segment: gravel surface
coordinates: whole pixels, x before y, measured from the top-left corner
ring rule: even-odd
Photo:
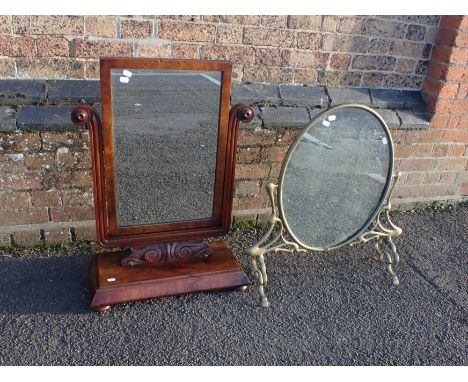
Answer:
[[[394,219],[405,231],[397,243],[402,260],[398,272],[402,284],[394,288],[381,263],[374,260],[372,246],[347,247],[330,253],[282,254],[267,256],[270,285],[266,290],[272,307],[265,309],[259,305],[256,286],[245,292],[218,292],[169,298],[114,307],[108,314],[103,315],[89,311],[88,266],[96,247],[85,244],[66,253],[59,251],[0,257],[0,365],[317,365],[467,365],[466,342],[467,293],[466,289],[468,210],[467,205],[448,211],[395,214]],[[254,228],[232,232],[226,237],[247,273],[251,274],[250,262],[241,251],[255,242],[263,232]]]

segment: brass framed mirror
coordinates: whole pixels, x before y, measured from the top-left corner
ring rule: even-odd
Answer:
[[[239,122],[249,122],[253,117],[253,109],[246,105],[237,105],[230,110],[231,63],[216,61],[123,58],[102,58],[100,62],[102,109],[102,122],[94,109],[88,105],[78,105],[72,114],[72,119],[76,124],[90,127],[97,240],[102,247],[129,247],[129,249],[112,255],[97,255],[92,272],[95,293],[91,307],[102,311],[117,303],[198,291],[246,286],[250,283],[227,246],[223,242],[205,243],[202,238],[228,233],[231,221],[237,130]],[[116,289],[125,287],[129,291],[116,298]],[[151,286],[138,289],[138,284],[144,282]],[[186,279],[185,285],[180,285],[181,277]],[[192,281],[198,277],[198,285]],[[177,279],[178,284],[170,281]]]
[[[345,246],[372,241],[380,260],[384,262],[395,286],[400,282],[393,269],[399,262],[399,256],[392,238],[402,235],[402,230],[390,220],[390,198],[393,187],[399,176],[393,173],[393,143],[388,127],[380,115],[370,108],[360,104],[342,104],[323,111],[304,127],[290,148],[283,162],[278,184],[268,183],[267,188],[272,207],[272,213],[269,220],[270,227],[258,243],[245,251],[251,256],[255,276],[258,282],[262,306],[270,306],[263,288],[268,284],[264,255],[268,253],[284,252],[331,251]]]

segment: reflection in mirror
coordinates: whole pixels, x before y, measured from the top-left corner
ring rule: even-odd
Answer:
[[[281,206],[284,218],[292,234],[305,246],[320,249],[332,248],[341,244],[355,236],[369,220],[380,206],[389,176],[391,157],[391,148],[384,127],[373,113],[360,108],[344,108],[325,113],[305,131],[292,152],[283,173],[281,196]]]
[[[112,105],[114,140],[116,204],[117,225],[121,227],[153,224],[212,218],[216,165],[221,88],[221,72],[206,72],[179,70],[139,69],[111,69]]]

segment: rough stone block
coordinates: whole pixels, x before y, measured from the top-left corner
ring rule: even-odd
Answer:
[[[306,108],[276,107],[266,107],[262,109],[262,118],[264,122],[264,126],[267,128],[296,128],[305,126],[310,120],[309,114]]]
[[[320,70],[318,73],[318,81],[320,84],[333,87],[334,86],[352,86],[356,87],[360,85],[362,76],[362,73],[356,72],[350,72],[346,70]]]
[[[53,243],[66,242],[71,240],[70,228],[68,227],[52,227],[54,228],[50,228],[44,229],[44,239],[46,243]]]
[[[214,42],[216,37],[216,26],[208,24],[200,24],[171,21],[164,21],[161,22],[159,32],[159,36],[164,39],[176,41],[191,41],[210,42]]]
[[[45,90],[45,81],[31,80],[0,80],[0,104],[34,104],[45,98],[46,95]]]
[[[391,21],[387,21],[376,19],[369,18],[364,21],[361,28],[361,34],[373,36],[379,36],[387,38],[395,38],[400,39],[405,36],[406,27],[405,23]]]
[[[17,59],[17,64],[18,76],[25,78],[80,78],[80,79],[84,77],[84,62],[73,58],[59,58],[56,57],[52,58],[25,58]],[[93,57],[99,57],[99,52]]]
[[[14,33],[19,34],[41,34],[54,35],[52,34],[61,35],[83,35],[84,31],[84,16],[52,15],[34,15],[28,16],[13,16],[13,25]]]
[[[379,108],[404,108],[404,99],[400,90],[384,89],[370,89],[370,92],[372,100],[372,106]]]
[[[39,229],[35,229],[31,230],[25,230],[11,233],[13,244],[21,246],[33,246],[43,244],[42,237],[41,233]]]
[[[366,53],[369,48],[369,40],[367,37],[344,35],[331,34],[323,35],[321,48],[325,51],[337,52],[344,51],[343,47],[347,47],[345,49],[346,52],[362,53]]]
[[[5,232],[0,232],[0,246],[7,246],[11,245],[11,237],[9,233]]]
[[[385,75],[382,82],[382,87],[399,88],[421,88],[425,76],[417,75],[409,75],[394,73],[390,73]]]
[[[120,37],[122,38],[139,39],[148,38],[152,36],[153,30],[153,21],[125,20],[121,21],[120,33]]]
[[[324,88],[320,87],[289,86],[280,86],[279,89],[283,104],[286,105],[305,106],[309,106],[313,107],[317,106],[322,107],[328,107],[328,98],[325,93]]]
[[[67,129],[73,129],[75,128],[71,120],[71,113],[73,109],[73,106],[63,105],[65,106],[21,106],[18,112],[17,123],[18,128],[22,130],[40,131],[44,130],[49,131],[59,131]]]
[[[281,99],[279,91],[279,87],[276,85],[244,85],[240,85],[234,86],[232,91],[231,98],[231,104],[234,105],[238,103],[256,104],[257,103],[268,103],[279,104]]]
[[[16,130],[16,111],[14,108],[6,106],[7,107],[4,106],[0,107],[0,132],[12,132]]]
[[[87,225],[83,225],[75,226],[74,233],[75,239],[78,240],[90,240],[95,241],[96,239],[96,228],[93,221],[89,223],[91,224]]]
[[[288,16],[287,27],[293,29],[298,29],[315,30],[319,31],[321,27],[322,21],[322,16],[317,15],[315,16],[310,15],[308,16],[303,16],[295,15],[293,16]]]
[[[69,42],[66,38],[59,36],[52,36],[44,35],[38,37],[36,41],[37,51],[37,55],[41,57],[69,57]]]
[[[430,113],[417,112],[413,111],[402,110],[398,110],[397,113],[401,120],[401,128],[408,129],[425,129],[429,126],[430,118]]]
[[[105,37],[115,37],[116,33],[115,16],[85,16],[85,31],[86,35],[90,36]]]
[[[286,47],[294,47],[296,43],[295,33],[289,30],[278,28],[268,28],[246,27],[244,30],[243,42],[247,45],[269,46]]]
[[[352,69],[365,70],[373,70],[392,71],[395,67],[396,59],[395,57],[372,55],[359,55],[354,58],[352,65]]]
[[[100,102],[101,98],[100,89],[100,81],[86,80],[88,81],[74,80],[53,80],[47,81],[48,91],[48,99],[50,104],[65,103],[78,103],[82,102],[87,103],[93,103]]]
[[[409,25],[406,34],[405,39],[409,40],[420,41],[424,41],[426,34],[426,27],[421,25]]]
[[[366,105],[371,106],[372,102],[370,96],[369,89],[365,88],[328,88],[328,93],[331,99],[332,106],[345,103],[357,103]]]

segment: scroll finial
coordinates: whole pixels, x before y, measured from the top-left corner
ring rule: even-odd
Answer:
[[[87,107],[76,106],[72,112],[71,117],[72,122],[77,125],[84,125],[88,124],[91,118],[91,114]]]
[[[237,118],[243,123],[246,123],[251,122],[254,116],[254,111],[251,105],[242,105],[242,107],[238,110],[237,114]]]

